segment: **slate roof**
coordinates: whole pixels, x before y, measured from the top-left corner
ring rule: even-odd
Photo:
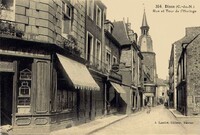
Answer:
[[[128,37],[125,23],[122,21],[116,21],[118,22],[113,22],[114,27],[113,32],[113,36],[118,40],[121,45],[126,45],[131,44],[131,42]]]
[[[190,43],[198,34],[199,33],[188,34],[186,32],[186,36],[185,36],[179,40],[173,43],[174,44],[176,45],[176,48],[182,48],[181,45],[182,47],[182,43]],[[179,59],[181,54],[182,49],[178,50],[180,49],[176,49],[176,53],[177,63]],[[200,35],[200,30],[199,32]]]
[[[142,23],[142,27],[148,27],[146,15],[145,11],[144,11]]]
[[[157,78],[157,85],[159,86],[163,86],[167,85],[166,82],[167,81],[160,78]]]

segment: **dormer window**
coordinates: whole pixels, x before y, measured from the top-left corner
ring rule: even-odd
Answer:
[[[105,30],[112,34],[114,27],[113,23],[111,21],[107,20],[106,19],[104,23],[105,29]]]
[[[110,23],[109,25],[109,29],[108,30],[111,34],[113,31],[113,27]]]

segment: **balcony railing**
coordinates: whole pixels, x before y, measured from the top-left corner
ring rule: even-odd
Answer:
[[[79,45],[78,47],[77,39],[72,35],[68,35],[67,38],[63,37],[62,36],[63,45],[66,51],[67,51],[72,54],[79,56],[81,55],[84,50]]]
[[[15,37],[22,38],[24,34],[24,31],[20,30],[17,26],[17,23],[12,21],[4,20],[0,19],[0,34],[4,35],[9,36]]]
[[[97,71],[101,72],[105,74],[109,73],[109,67],[107,63],[103,62],[103,61],[98,59],[98,58],[95,57],[90,55],[89,57],[88,55],[88,61],[87,66]]]

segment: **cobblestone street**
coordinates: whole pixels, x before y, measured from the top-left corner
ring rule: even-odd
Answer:
[[[175,118],[175,116],[167,109],[163,106],[157,106],[159,107],[152,108],[152,110],[150,114],[148,114],[144,111],[140,114],[136,116],[131,116],[107,127],[92,134],[93,135],[121,135],[121,134],[125,135],[129,135],[138,134],[136,135],[143,134],[177,134],[181,135],[186,134],[198,134],[200,133],[200,129],[197,127],[200,127],[200,119],[198,118]]]

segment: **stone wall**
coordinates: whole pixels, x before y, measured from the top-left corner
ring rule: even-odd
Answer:
[[[155,53],[151,52],[142,52],[143,58],[144,56],[143,62],[145,66],[149,69],[150,73],[149,74],[151,79],[151,83],[155,83],[155,79],[156,75],[155,77],[156,73],[156,66]]]
[[[187,109],[187,114],[190,115],[193,113],[199,113],[200,115],[200,88],[199,90],[200,84],[200,36],[198,36],[193,42],[188,45],[187,50],[187,70],[187,86],[186,91],[187,89],[187,105],[188,111]],[[199,32],[200,34],[200,31]]]
[[[111,58],[112,60],[111,60],[113,64],[113,56],[114,56],[118,59],[117,60],[119,64],[120,56],[120,50],[118,46],[111,40],[113,39],[109,39],[106,35],[105,38],[105,45],[109,48],[111,49]]]
[[[121,54],[120,63],[124,63],[126,67],[131,67],[132,55],[132,50],[124,48],[124,49],[121,50]]]
[[[62,26],[61,22],[62,20],[62,1],[60,0],[16,0],[16,4],[15,21],[18,23],[17,28],[25,32],[24,38],[30,40],[42,42],[54,43],[62,46],[62,30],[61,32]],[[73,1],[71,3],[73,7],[73,12],[72,31],[72,35],[76,38],[78,42],[78,45],[81,49],[81,56],[84,57],[85,34],[85,1],[83,0],[78,0],[76,1],[77,2]]]
[[[81,57],[84,58],[84,54],[85,42],[85,13],[86,11],[85,0],[77,0],[77,2],[73,4],[74,8],[74,20],[72,26],[72,33],[77,40],[78,42],[79,47],[81,48]]]
[[[61,23],[62,15],[61,17],[62,12],[61,7],[61,1],[47,0],[16,0],[16,12],[15,19],[17,23],[18,21],[18,28],[25,32],[25,38],[29,40],[40,41],[52,43],[60,43],[61,41]]]

